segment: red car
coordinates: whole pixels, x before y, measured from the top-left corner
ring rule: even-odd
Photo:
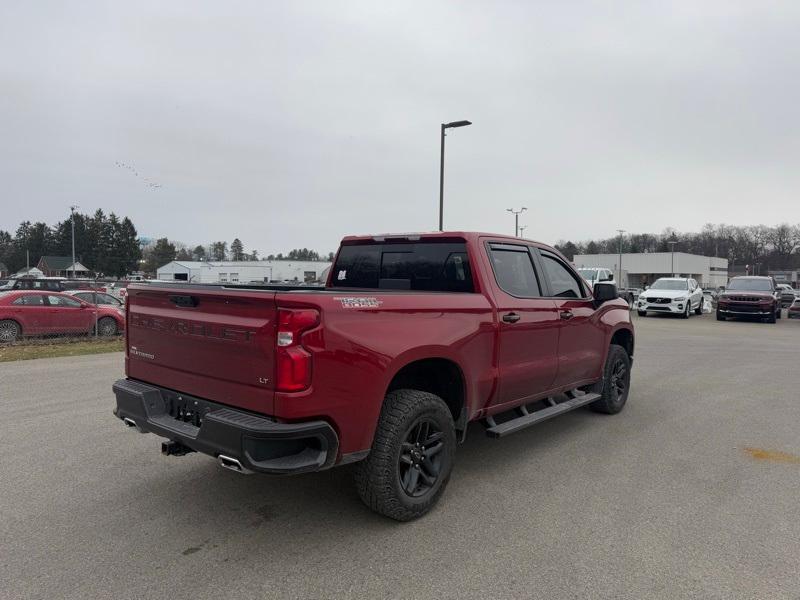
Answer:
[[[17,290],[0,294],[0,342],[12,342],[23,336],[62,334],[93,333],[97,322],[98,334],[105,336],[114,335],[125,329],[124,311],[116,307],[108,306],[94,306],[75,297],[64,293],[41,291]]]
[[[542,244],[509,236],[463,232],[345,237],[325,287],[204,285],[156,282],[129,287],[126,374],[113,388],[118,403],[114,414],[130,427],[164,437],[162,452],[176,457],[196,450],[215,457],[221,466],[235,471],[279,474],[302,473],[354,462],[357,490],[370,508],[401,522],[422,515],[435,504],[450,477],[458,442],[465,438],[470,421],[484,422],[488,436],[498,438],[586,405],[600,413],[620,413],[628,397],[635,336],[627,302],[620,299],[614,284],[596,283],[592,289],[557,250]]]

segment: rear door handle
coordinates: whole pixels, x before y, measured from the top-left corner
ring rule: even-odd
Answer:
[[[563,320],[568,320],[574,317],[573,312],[569,310],[565,310],[560,312],[560,318]]]
[[[512,313],[505,314],[502,318],[504,322],[510,323],[514,323],[518,322],[521,318],[521,316],[517,314],[512,312]]]

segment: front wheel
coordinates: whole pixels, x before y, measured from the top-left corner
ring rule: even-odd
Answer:
[[[689,319],[690,318],[691,310],[691,301],[687,299],[686,308],[684,312],[681,316],[685,319]]]
[[[638,316],[642,317],[646,317],[647,313],[646,311],[638,310]]]
[[[588,390],[601,394],[601,398],[588,406],[594,411],[609,414],[619,413],[624,407],[626,403],[630,387],[631,364],[629,355],[623,347],[613,344],[610,347],[604,368],[603,379]]]
[[[717,308],[716,315],[716,320],[721,321],[725,321],[726,319],[726,318]]]
[[[422,516],[434,506],[445,489],[453,467],[456,442],[455,428],[450,411],[440,397],[427,392],[406,389],[389,392],[385,399],[370,453],[356,468],[355,480],[358,493],[364,503],[374,511],[398,521],[408,521]]]
[[[0,343],[11,343],[15,341],[20,337],[21,331],[20,327],[14,320],[2,320],[0,323]]]
[[[697,308],[695,310],[695,315],[702,315],[703,310],[704,298],[701,298]]]

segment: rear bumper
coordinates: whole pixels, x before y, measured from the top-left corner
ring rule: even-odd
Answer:
[[[257,415],[130,379],[120,379],[112,387],[117,400],[114,415],[144,433],[151,433],[179,442],[193,450],[216,457],[236,458],[247,471],[275,474],[294,474],[328,469],[335,463],[338,450],[338,438],[332,427],[326,421],[313,421],[298,423],[279,423],[265,416]]]

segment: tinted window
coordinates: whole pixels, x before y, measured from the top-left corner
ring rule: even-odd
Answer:
[[[40,306],[44,304],[44,296],[39,294],[27,294],[17,298],[13,303],[15,305],[36,306]]]
[[[51,306],[67,307],[72,308],[76,308],[81,306],[81,304],[78,300],[64,296],[55,296],[51,295],[47,296],[48,302]]]
[[[464,243],[398,243],[343,246],[333,268],[331,287],[392,289],[406,289],[424,291],[473,292],[473,286],[471,270]]]
[[[730,280],[727,290],[746,291],[773,291],[773,289],[771,281],[767,279],[741,278],[734,278]]]
[[[490,255],[495,277],[500,288],[511,295],[521,297],[537,297],[541,296],[539,285],[535,273],[530,255],[526,247],[519,246],[519,251],[512,246],[491,246]]]
[[[552,296],[556,297],[573,298],[579,298],[584,297],[584,292],[582,287],[579,282],[567,267],[559,260],[555,257],[547,253],[542,252],[542,260],[545,272],[549,282]]]

